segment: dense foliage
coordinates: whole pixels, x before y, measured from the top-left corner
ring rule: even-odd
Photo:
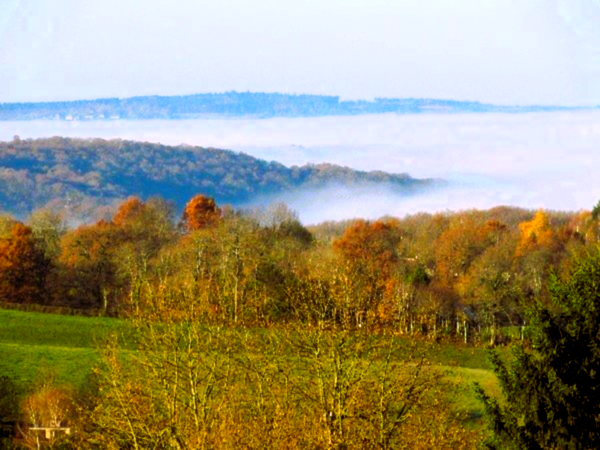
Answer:
[[[159,198],[129,197],[102,219],[76,226],[65,224],[63,209],[49,207],[34,211],[24,224],[7,215],[0,217],[0,302],[27,307],[32,301],[45,306],[85,310],[127,319],[126,332],[101,341],[101,362],[81,393],[58,387],[45,379],[30,389],[21,404],[22,442],[32,448],[42,442],[35,427],[76,427],[77,434],[55,436],[53,443],[78,448],[403,448],[474,447],[481,437],[464,427],[464,418],[451,405],[456,388],[444,373],[428,364],[421,343],[441,341],[500,344],[509,339],[535,344],[533,351],[519,350],[511,370],[498,358],[494,359],[509,407],[483,396],[495,420],[497,444],[530,448],[570,444],[586,447],[595,439],[597,298],[599,257],[587,260],[583,257],[598,244],[600,226],[591,212],[563,213],[500,207],[485,211],[474,210],[322,224],[307,229],[284,203],[250,211],[218,206],[213,198],[202,194],[191,196],[177,218],[175,204]]]
[[[590,212],[559,213],[503,207],[490,210],[435,214],[419,214],[401,219],[362,220],[323,224],[308,229],[300,223],[296,214],[281,203],[262,210],[235,210],[230,207],[219,208],[213,198],[198,194],[188,201],[179,220],[174,205],[157,197],[144,201],[135,196],[124,201],[105,219],[71,228],[65,226],[63,210],[48,208],[35,211],[25,225],[5,215],[0,246],[0,301],[99,310],[112,315],[128,314],[146,293],[166,288],[178,290],[198,302],[204,314],[211,320],[250,323],[266,323],[296,321],[312,323],[323,320],[352,327],[375,324],[409,333],[437,334],[457,331],[465,340],[486,339],[493,343],[504,338],[497,333],[500,328],[525,325],[527,306],[536,299],[545,304],[549,302],[548,271],[566,272],[579,255],[597,242],[599,227]]]
[[[451,345],[443,346],[450,354],[441,356],[435,346],[387,334],[326,329],[317,327],[263,327],[259,328],[211,326],[194,314],[194,304],[182,304],[176,316],[163,309],[167,296],[156,299],[154,307],[126,320],[63,317],[58,315],[0,311],[0,322],[10,324],[10,330],[0,327],[0,348],[4,357],[0,369],[17,382],[18,391],[0,388],[0,394],[7,394],[6,411],[16,411],[6,421],[17,419],[18,448],[134,448],[137,440],[139,448],[179,448],[178,441],[186,448],[404,448],[471,447],[480,439],[479,433],[464,426],[468,414],[455,396],[470,393],[459,388],[457,377],[448,378],[435,364],[448,364],[457,354]],[[71,429],[71,435],[58,432],[49,440],[40,439],[32,425],[51,426],[52,422]],[[118,337],[127,336],[125,344],[107,337],[112,329]],[[485,363],[479,350],[474,366]],[[48,364],[39,363],[46,355]],[[181,297],[168,302],[187,300]],[[160,311],[160,325],[156,320]]]
[[[527,351],[522,345],[514,348],[514,361],[508,366],[493,352],[492,359],[505,396],[505,401],[502,405],[479,390],[491,417],[494,435],[488,444],[490,448],[516,448],[523,449],[568,448],[588,449],[597,448],[600,437],[600,384],[598,378],[600,371],[600,254],[597,250],[577,261],[565,280],[554,276],[550,283],[552,305],[546,306],[537,303],[532,305],[528,315],[531,324],[532,350]]]
[[[7,299],[17,303],[34,303],[44,297],[45,282],[51,264],[42,247],[38,245],[31,229],[18,222],[13,225],[10,236],[0,241],[0,279],[0,298]]]
[[[0,142],[0,203],[12,213],[23,216],[36,209],[48,204],[66,208],[76,216],[84,216],[97,208],[134,195],[142,197],[160,196],[174,202],[181,210],[188,199],[200,192],[215,198],[217,202],[241,205],[255,199],[302,189],[317,190],[333,184],[337,186],[386,185],[400,193],[430,186],[440,181],[414,179],[406,174],[390,174],[379,171],[363,172],[330,164],[308,165],[287,167],[276,162],[269,162],[231,151],[182,145],[176,147],[117,139],[108,141],[100,139],[75,139],[56,137],[46,139],[24,140],[15,137],[11,142]]]

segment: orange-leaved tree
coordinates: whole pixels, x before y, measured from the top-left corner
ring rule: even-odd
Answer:
[[[365,275],[380,278],[388,278],[398,260],[398,246],[401,234],[397,223],[390,221],[384,221],[380,220],[373,222],[358,220],[347,229],[342,237],[334,242],[334,250],[340,253],[346,262]]]
[[[145,204],[137,197],[134,196],[127,199],[119,205],[119,208],[111,220],[116,226],[125,226],[133,224],[140,219],[140,218],[144,213],[145,209]]]
[[[65,234],[61,240],[61,252],[59,258],[59,263],[63,273],[57,284],[57,290],[68,302],[71,306],[78,307],[97,308],[102,307],[106,310],[109,306],[109,298],[115,298],[118,288],[116,284],[116,267],[113,255],[115,246],[118,241],[118,231],[112,223],[102,220],[94,224],[81,226]]]
[[[506,228],[502,223],[494,220],[489,220],[483,224],[478,224],[466,216],[442,233],[435,242],[435,250],[437,281],[444,286],[455,289],[456,284],[467,272],[473,261],[491,245],[496,243]]]
[[[354,316],[358,324],[362,323],[363,318],[377,310],[382,299],[388,282],[396,271],[399,259],[398,248],[401,237],[401,231],[396,221],[386,221],[380,220],[372,222],[357,219],[333,245],[334,251],[340,255],[343,263],[345,272],[340,279],[339,285],[343,286],[341,297],[345,305],[340,305],[347,309],[346,313]]]
[[[50,260],[46,257],[44,251],[37,243],[30,228],[20,223],[15,223],[12,228],[10,237],[0,240],[0,300],[17,303],[44,303],[46,299],[46,279],[49,273],[51,266]]]
[[[204,228],[217,222],[221,216],[221,210],[218,208],[214,199],[203,195],[197,195],[190,200],[186,205],[183,213],[182,224],[188,231]]]

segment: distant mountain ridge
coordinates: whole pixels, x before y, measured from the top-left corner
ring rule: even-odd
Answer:
[[[388,113],[407,114],[432,113],[520,113],[588,109],[579,107],[545,106],[501,106],[476,102],[454,101],[455,100],[377,98],[373,101],[360,100],[356,101],[340,101],[339,96],[307,95],[295,95],[274,93],[233,92],[199,94],[179,96],[141,96],[121,99],[111,98],[58,102],[18,103],[0,103],[0,120],[104,120],[127,119],[180,119],[246,117],[260,118],[283,117],[314,117]]]
[[[15,136],[12,142],[0,142],[0,209],[22,216],[40,207],[50,204],[72,208],[94,207],[109,204],[132,195],[143,197],[159,196],[174,202],[180,210],[192,196],[200,193],[214,197],[218,202],[240,206],[259,199],[300,190],[316,191],[331,186],[386,186],[402,195],[442,183],[435,179],[415,179],[406,174],[391,174],[380,171],[363,172],[331,164],[312,164],[288,167],[276,162],[270,162],[232,151],[183,145],[175,147],[152,143],[121,140],[77,139],[58,137],[22,140]]]

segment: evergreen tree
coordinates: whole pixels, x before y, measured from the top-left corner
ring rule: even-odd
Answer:
[[[486,395],[481,387],[477,386],[478,393],[485,406],[486,413],[490,417],[493,435],[487,443],[488,448],[515,448],[519,449],[562,448],[585,449],[598,447],[600,440],[600,250],[576,262],[568,277],[551,276],[550,291],[553,304],[549,308],[538,303],[528,312],[532,331],[532,350],[527,350],[521,345],[515,347],[513,361],[509,364],[504,363],[495,352],[491,352],[491,359],[506,400],[502,403]]]
[[[600,217],[600,201],[598,201],[598,203],[593,207],[592,212],[592,219],[594,220],[598,220]]]

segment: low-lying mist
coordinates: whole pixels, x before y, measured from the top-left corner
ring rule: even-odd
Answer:
[[[448,186],[434,188],[410,195],[395,191],[386,186],[332,187],[319,191],[288,193],[271,200],[284,201],[299,212],[302,220],[309,224],[322,221],[355,217],[375,218],[384,215],[402,216],[419,211],[428,212],[509,205],[564,210],[590,209],[600,198],[600,178],[596,173],[600,165],[600,110],[526,114],[395,115],[391,114],[344,117],[255,119],[112,121],[67,122],[55,121],[0,122],[0,140],[10,140],[16,134],[23,139],[50,136],[119,138],[155,142],[172,145],[185,144],[236,150],[267,160],[275,160],[287,165],[328,162],[363,170],[379,170],[398,173],[405,172],[416,178],[442,178],[448,181]]]
[[[531,208],[531,198],[540,195],[536,192],[529,192],[514,183],[474,176],[470,177],[453,178],[445,185],[441,184],[431,187],[421,188],[414,192],[401,192],[397,188],[383,184],[351,187],[338,185],[316,190],[297,191],[252,202],[249,206],[265,206],[273,202],[284,202],[292,209],[299,212],[300,219],[304,224],[311,225],[330,220],[340,220],[354,218],[376,219],[386,215],[399,217],[420,212],[433,212],[476,208],[485,209],[500,205],[510,205]],[[563,208],[553,208],[567,210],[574,209],[568,204]]]

